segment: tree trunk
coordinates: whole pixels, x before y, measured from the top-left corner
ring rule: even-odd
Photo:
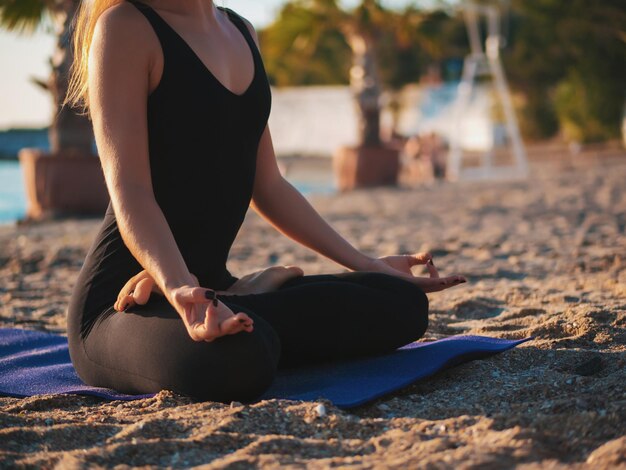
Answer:
[[[86,115],[79,115],[73,109],[61,105],[66,95],[69,83],[69,73],[74,56],[71,41],[70,27],[80,2],[76,0],[59,0],[52,14],[57,35],[57,44],[53,55],[50,60],[52,70],[48,80],[47,87],[52,96],[54,104],[54,112],[49,131],[49,139],[52,154],[64,153],[63,154],[89,155],[93,154],[92,148],[93,134],[92,124]]]
[[[380,101],[381,89],[376,67],[376,61],[373,40],[366,35],[352,31],[346,35],[353,52],[353,65],[350,72],[350,84],[357,101],[359,110],[359,142],[361,146],[370,147],[377,147],[381,146],[380,129]]]
[[[353,56],[353,65],[350,71],[350,85],[356,100],[359,112],[359,141],[356,147],[341,147],[333,154],[333,168],[337,186],[340,191],[383,185],[396,185],[399,166],[399,154],[397,150],[383,145],[380,137],[381,95],[381,83],[378,75],[375,49],[378,33],[369,11],[361,11],[358,18],[346,18],[342,23],[343,34],[352,50]],[[362,1],[362,8],[378,7],[375,3]]]

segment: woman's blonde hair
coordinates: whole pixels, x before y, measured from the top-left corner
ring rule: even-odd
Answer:
[[[88,58],[96,23],[101,14],[109,8],[117,4],[123,3],[126,0],[82,0],[74,20],[73,37],[74,59],[70,69],[69,81],[67,94],[62,105],[68,105],[72,107],[81,108],[83,113],[89,113],[88,84]]]

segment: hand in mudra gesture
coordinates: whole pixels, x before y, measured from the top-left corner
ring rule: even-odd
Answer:
[[[226,291],[215,291],[198,287],[188,286],[177,289],[168,295],[168,299],[182,317],[191,338],[197,341],[211,341],[220,336],[237,333],[243,331],[251,332],[253,328],[253,320],[242,312],[236,314],[226,305],[214,298],[213,293],[224,295],[237,295],[253,294],[272,291],[292,277],[303,276],[303,270],[296,266],[275,266],[243,276]],[[129,279],[120,291],[114,306],[116,310],[122,312],[134,305],[143,305],[147,303],[152,294],[164,295],[148,271],[144,270]],[[199,280],[192,273],[197,285]],[[210,298],[206,297],[208,291]]]
[[[256,294],[273,291],[289,279],[304,275],[303,270],[297,266],[274,266],[245,275],[239,279],[226,291],[215,290],[218,295],[237,295]],[[129,279],[119,292],[117,300],[114,305],[115,310],[121,312],[134,305],[145,305],[153,293],[164,295],[152,277],[145,269]],[[196,276],[191,274],[197,284],[198,280]]]
[[[242,331],[253,332],[253,320],[246,314],[242,312],[235,314],[230,308],[215,297],[215,291],[200,287],[184,286],[171,291],[168,299],[180,314],[190,337],[195,341],[203,341],[210,342],[219,337],[238,333]]]
[[[236,314],[226,305],[215,298],[215,293],[220,294],[224,292],[191,286],[185,286],[173,290],[167,298],[179,313],[191,338],[195,341],[212,341],[218,337],[243,331],[251,332],[253,328],[253,321],[249,316],[242,312]],[[121,290],[114,306],[117,311],[124,311],[134,305],[145,305],[152,294],[164,295],[163,293],[149,273],[144,270],[130,279]],[[192,275],[197,282],[197,278]]]
[[[447,277],[440,277],[438,272],[434,265],[431,253],[418,253],[414,254],[395,255],[380,257],[372,261],[366,270],[386,273],[409,280],[420,287],[426,293],[441,291],[458,285],[466,282],[466,277],[459,275],[455,275]],[[411,267],[418,265],[425,265],[430,277],[418,277],[413,275]]]

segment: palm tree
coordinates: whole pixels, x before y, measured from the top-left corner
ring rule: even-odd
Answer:
[[[50,58],[51,73],[46,80],[32,79],[35,84],[51,93],[54,104],[54,112],[49,129],[49,139],[52,154],[62,154],[91,155],[93,136],[91,123],[86,115],[77,114],[70,108],[62,105],[68,89],[69,70],[73,61],[70,26],[80,3],[80,0],[0,0],[0,27],[19,33],[31,33],[45,22],[47,17],[51,19],[56,35],[56,46]]]
[[[359,114],[359,143],[366,147],[378,147],[382,145],[380,138],[380,97],[384,86],[396,86],[385,79],[389,72],[381,70],[380,63],[381,56],[388,56],[409,45],[419,44],[432,55],[438,55],[441,49],[434,39],[420,31],[420,24],[430,15],[408,6],[404,11],[395,11],[384,8],[379,0],[363,0],[355,9],[345,10],[340,7],[338,0],[292,0],[284,6],[277,21],[262,32],[263,46],[268,56],[269,68],[277,73],[277,84],[291,83],[306,84],[312,81],[311,75],[328,83],[338,82],[337,74],[346,74],[358,106]],[[346,48],[352,65],[346,68],[335,63],[338,58],[344,58]],[[316,61],[310,59],[321,53],[324,59]],[[389,50],[389,42],[394,50]]]
[[[376,147],[381,145],[380,136],[380,97],[382,89],[377,67],[376,50],[376,44],[379,37],[389,16],[382,8],[377,0],[363,0],[351,15],[342,15],[339,25],[352,51],[353,57],[353,63],[350,73],[350,84],[359,106],[360,112],[360,141],[363,146],[370,147]]]
[[[0,27],[20,33],[28,33],[51,20],[56,36],[56,45],[49,61],[51,69],[49,77],[45,80],[31,79],[34,83],[50,93],[54,104],[54,111],[48,131],[49,136],[50,152],[34,148],[24,148],[19,153],[27,199],[26,220],[35,220],[43,218],[82,214],[101,215],[106,207],[109,199],[99,159],[95,158],[75,158],[92,155],[93,130],[88,115],[75,112],[71,107],[63,104],[68,91],[70,71],[74,59],[71,28],[80,0],[0,0]]]
[[[299,84],[306,84],[312,76],[323,77],[345,72],[357,105],[359,126],[358,144],[354,147],[346,146],[338,148],[332,157],[338,189],[344,190],[360,187],[396,184],[399,170],[399,148],[382,141],[380,133],[381,94],[384,87],[394,89],[407,82],[405,73],[407,64],[397,53],[423,43],[428,50],[434,50],[432,36],[419,31],[420,23],[429,16],[411,6],[400,12],[384,8],[379,0],[362,0],[358,6],[351,10],[345,10],[340,7],[337,0],[292,0],[285,5],[275,23],[262,32],[262,44],[271,57],[268,64],[271,76],[273,70],[277,71],[278,78],[289,84],[295,76],[300,78]],[[337,66],[336,59],[346,57],[350,67]],[[381,59],[388,60],[392,56],[393,60],[381,67]]]
[[[299,48],[298,64],[293,64],[289,74],[298,73],[298,69],[307,71],[306,63],[311,57],[329,37],[340,35],[343,43],[334,46],[343,47],[348,46],[351,52],[352,65],[349,69],[350,84],[359,107],[360,133],[360,144],[370,146],[380,146],[379,125],[380,114],[379,101],[381,90],[380,81],[377,73],[374,47],[377,36],[377,27],[381,26],[382,9],[376,0],[364,0],[361,5],[352,12],[343,11],[336,0],[294,0],[285,5],[281,13],[282,18],[275,23],[275,28],[270,27],[265,32],[271,47],[273,42],[281,48],[285,46]]]

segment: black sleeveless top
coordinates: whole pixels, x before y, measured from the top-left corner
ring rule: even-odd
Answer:
[[[254,63],[254,77],[249,87],[240,95],[233,93],[219,82],[180,35],[150,6],[135,0],[128,0],[147,18],[157,35],[163,52],[164,61],[162,77],[157,87],[148,97],[147,114],[150,168],[155,199],[162,210],[190,272],[197,276],[201,286],[225,291],[237,280],[225,267],[231,246],[243,221],[252,196],[257,149],[269,116],[271,103],[270,88],[259,51],[246,25],[240,17],[230,9],[222,8],[245,38],[251,50]],[[87,256],[73,294],[72,306],[83,311],[83,323],[113,305],[120,290],[128,279],[143,269],[123,243],[110,202],[102,225]]]

